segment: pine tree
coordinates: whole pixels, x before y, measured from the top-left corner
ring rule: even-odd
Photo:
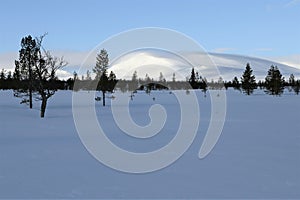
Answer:
[[[253,70],[251,68],[249,63],[247,63],[246,68],[241,78],[241,86],[244,93],[248,95],[252,94],[255,88],[256,90],[257,86],[256,82],[255,77],[252,73],[253,73]]]
[[[293,87],[293,89],[296,95],[299,95],[300,89],[300,80],[296,80],[298,81],[295,81],[295,83]]]
[[[240,90],[240,83],[237,77],[234,77],[233,81],[232,79],[232,85],[234,89],[239,90]]]
[[[25,89],[23,89],[15,91],[15,96],[23,97],[23,98],[27,96],[27,92],[28,92],[29,100],[28,98],[30,110],[33,107],[32,98],[34,90],[34,84],[33,86],[34,78],[34,65],[35,67],[37,60],[38,62],[38,55],[37,55],[40,50],[35,39],[33,39],[30,35],[21,39],[21,49],[19,52],[19,60],[14,62],[16,66],[15,73],[17,68],[19,74],[15,75],[22,81],[24,85],[26,83]],[[21,101],[23,101],[27,102],[26,98]]]
[[[4,80],[3,81],[6,79],[5,73],[5,69],[2,69],[0,73],[0,80]]]
[[[115,87],[117,83],[117,79],[115,73],[112,71],[111,71],[108,78],[109,86],[108,90],[109,92],[113,92]]]
[[[96,79],[99,80],[103,74],[104,76],[105,72],[106,74],[108,69],[109,64],[109,60],[107,51],[104,49],[102,49],[99,54],[97,54],[96,60],[96,64],[94,68],[93,67],[93,71],[96,75]]]
[[[207,81],[205,77],[203,79],[200,75],[200,81],[199,86],[202,91],[203,92],[205,97],[206,97],[206,94],[208,89],[206,88],[208,88]]]
[[[166,82],[166,79],[164,77],[162,72],[160,72],[159,79],[159,83],[161,84]]]
[[[189,79],[189,82],[191,86],[193,89],[197,89],[198,87],[198,85],[196,79],[196,74],[194,68],[192,68],[191,75]]]
[[[284,78],[283,78],[281,73],[277,66],[274,66],[272,65],[269,70],[267,75],[265,79],[265,84],[266,90],[265,92],[272,95],[279,95],[279,96],[283,93],[284,89],[284,85],[285,83]]]
[[[138,87],[138,78],[137,71],[134,71],[133,75],[132,76],[131,80],[128,85],[130,91],[133,91],[137,89]]]
[[[6,89],[7,85],[5,80],[6,78],[5,74],[5,70],[3,68],[0,73],[0,89]]]
[[[108,90],[109,88],[108,84],[109,84],[108,80],[107,71],[109,64],[109,60],[107,51],[104,49],[102,49],[99,54],[97,54],[96,60],[96,64],[94,68],[93,67],[93,72],[96,73],[96,79],[98,82],[97,90],[103,91],[102,92],[103,106],[105,106],[105,94]]]
[[[175,83],[176,81],[176,74],[174,72],[172,75],[172,82]]]
[[[265,84],[264,83],[262,80],[259,80],[257,84],[258,87],[262,90],[263,89]]]
[[[289,78],[289,86],[293,86],[292,87],[294,86],[296,81],[295,82],[295,77],[292,73]]]
[[[222,89],[224,86],[224,81],[222,77],[220,76],[217,83],[217,87],[218,89]]]
[[[151,83],[151,79],[147,73],[146,73],[145,77],[145,81],[144,79],[146,85],[150,83]]]
[[[172,75],[172,82],[170,82],[170,88],[174,90],[177,89],[176,79],[176,75],[174,72]]]
[[[7,80],[11,80],[12,78],[12,72],[10,71],[8,71],[7,76]]]
[[[15,69],[13,75],[13,79],[18,82],[21,80],[20,70],[20,66],[18,61],[15,61]]]
[[[92,80],[91,76],[91,72],[88,70],[87,69],[86,76],[86,80],[91,81]]]
[[[23,98],[21,103],[29,103],[31,109],[32,107],[32,98],[34,94],[35,100],[40,100],[41,104],[40,117],[44,118],[47,104],[47,100],[54,95],[57,89],[57,81],[56,72],[61,68],[67,64],[63,59],[64,58],[59,59],[51,55],[50,52],[45,50],[42,46],[42,42],[45,35],[44,35],[39,38],[34,39],[30,36],[23,38],[21,42],[21,49],[19,52],[19,60],[15,60],[15,70],[13,74],[13,80],[17,83],[14,87],[17,89],[14,94],[14,96]],[[27,93],[29,93],[29,100],[28,98]]]

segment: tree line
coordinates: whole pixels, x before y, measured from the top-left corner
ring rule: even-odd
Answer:
[[[109,76],[106,75],[108,82],[108,89],[106,90],[111,92],[116,89],[123,91],[121,92],[140,90],[150,90],[169,89],[176,90],[201,89],[205,94],[208,89],[224,89],[233,88],[242,92],[247,95],[251,95],[255,89],[259,89],[264,90],[266,94],[278,96],[282,95],[285,89],[293,91],[298,95],[300,90],[300,80],[296,80],[295,76],[292,73],[287,81],[286,81],[277,66],[272,65],[268,71],[264,80],[255,81],[257,80],[249,63],[247,63],[244,71],[240,78],[235,77],[230,81],[225,80],[221,77],[217,80],[212,80],[208,81],[205,77],[200,76],[198,72],[193,68],[190,75],[186,79],[185,81],[177,80],[174,72],[172,76],[172,80],[166,80],[160,71],[158,79],[151,78],[147,73],[144,78],[139,78],[136,70],[133,72],[131,80],[120,79],[116,79],[116,75],[111,71]],[[73,77],[66,82],[71,82],[75,79],[78,84],[77,90],[81,89],[86,90],[92,90],[95,81],[101,86],[101,81],[91,78],[87,70],[87,76],[82,76],[80,80],[75,72]],[[71,89],[73,89],[71,85]]]
[[[120,90],[123,92],[130,91],[134,91],[138,89],[148,90],[163,89],[170,89],[177,90],[193,88],[202,90],[205,94],[208,89],[233,88],[242,92],[247,95],[251,95],[257,88],[264,90],[266,94],[281,96],[286,88],[290,91],[294,91],[298,95],[300,91],[300,79],[296,80],[295,76],[292,73],[286,82],[278,67],[272,65],[268,71],[264,80],[257,81],[249,63],[246,64],[245,70],[240,78],[235,77],[230,81],[223,80],[221,76],[216,82],[215,80],[207,81],[205,77],[200,77],[193,67],[190,74],[185,81],[176,80],[175,72],[172,76],[172,80],[167,80],[160,71],[158,79],[151,78],[147,73],[144,78],[138,77],[137,70],[133,72],[131,80],[121,79],[117,79],[116,75],[112,70],[108,74],[109,60],[107,50],[103,49],[97,55],[97,61],[92,73],[96,74],[94,80],[91,76],[91,72],[87,70],[86,75],[79,76],[75,71],[73,77],[66,80],[61,80],[54,76],[52,78],[48,77],[47,80],[43,77],[44,88],[53,90],[93,90],[95,89],[94,85],[97,85],[96,90],[102,91],[104,96],[106,92],[112,92],[116,89]],[[38,64],[34,60],[38,58],[30,58],[30,56],[35,56],[28,52],[28,44],[33,42],[30,35],[27,39],[23,37],[21,44],[20,57],[19,61],[15,61],[15,70],[13,73],[10,71],[6,72],[3,68],[0,73],[0,89],[12,89],[16,91],[16,96],[22,96],[17,93],[23,93],[27,95],[32,89],[33,82],[38,81],[36,71],[29,73],[29,66]],[[53,57],[47,52],[44,58],[48,57],[48,66],[52,59],[53,65],[58,64],[58,59]],[[59,65],[66,65],[61,62],[66,62],[61,60]],[[74,82],[77,81],[76,88],[74,88]],[[32,59],[32,64],[28,64],[30,59]],[[32,78],[30,75],[31,73],[35,74]],[[32,48],[37,48],[32,44],[31,43]],[[62,69],[62,66],[57,67]],[[35,92],[37,91],[35,87]]]
[[[100,50],[96,58],[96,63],[92,70],[95,75],[95,79],[91,77],[91,73],[88,69],[85,76],[79,78],[76,72],[73,73],[73,77],[66,80],[59,80],[56,72],[66,66],[67,64],[63,57],[59,58],[51,55],[50,51],[47,50],[41,45],[46,35],[34,38],[30,35],[21,39],[21,48],[19,51],[19,59],[15,61],[15,68],[14,72],[1,70],[0,75],[0,89],[13,89],[15,97],[21,98],[21,103],[26,103],[31,109],[33,105],[33,99],[41,102],[41,111],[40,116],[44,118],[48,99],[54,95],[57,90],[97,90],[102,92],[102,98],[103,106],[105,106],[105,96],[106,92],[112,92],[117,89],[123,92],[129,91],[144,90],[149,93],[152,90],[166,89],[181,90],[183,89],[188,90],[189,88],[202,90],[206,94],[207,89],[224,89],[233,88],[242,92],[247,95],[251,95],[257,88],[264,90],[266,94],[279,96],[283,93],[285,88],[295,92],[298,96],[300,89],[300,80],[296,80],[292,73],[286,82],[277,66],[272,65],[268,71],[264,80],[257,81],[249,63],[246,64],[246,68],[240,78],[235,77],[230,81],[224,81],[221,76],[217,81],[212,80],[208,82],[205,77],[200,76],[198,72],[193,68],[190,74],[185,81],[175,79],[177,74],[173,73],[172,80],[167,80],[160,71],[158,79],[152,79],[147,73],[144,78],[139,78],[136,70],[132,75],[131,80],[117,79],[116,74],[112,71],[108,72],[109,64],[109,59],[108,52],[104,49]]]
[[[257,82],[254,75],[249,63],[247,63],[245,70],[240,80],[236,77],[231,81],[227,82],[224,82],[225,88],[232,87],[236,89],[241,91],[247,95],[251,95],[254,91],[254,90],[258,88],[265,91],[266,95],[267,94],[278,96],[282,95],[284,93],[284,89],[286,88],[290,91],[294,91],[298,96],[300,89],[300,79],[296,80],[294,75],[292,73],[287,81],[286,82],[285,79],[277,66],[271,65],[264,80],[260,80]]]

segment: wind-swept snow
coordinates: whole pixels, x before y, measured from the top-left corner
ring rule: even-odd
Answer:
[[[14,98],[12,91],[0,91],[0,198],[106,198],[300,198],[300,136],[299,132],[300,128],[300,97],[287,93],[281,97],[268,96],[257,90],[253,96],[245,96],[237,91],[229,90],[227,94],[227,115],[225,125],[220,139],[211,153],[205,159],[199,160],[198,155],[199,149],[206,132],[210,117],[210,97],[204,98],[203,92],[197,91],[201,114],[200,127],[195,140],[186,153],[172,165],[159,171],[145,174],[129,174],[116,171],[105,166],[92,157],[82,144],[79,138],[73,121],[71,95],[71,91],[58,91],[54,98],[50,99],[45,119],[39,119],[38,103],[32,111],[19,103],[19,99]],[[152,92],[150,96],[143,93],[138,93],[130,104],[130,111],[133,118],[139,125],[145,125],[149,123],[148,109],[154,104],[160,104],[165,107],[168,117],[164,128],[160,134],[145,140],[131,137],[121,132],[113,121],[110,108],[110,99],[107,107],[102,107],[100,102],[96,102],[96,113],[102,127],[106,130],[111,141],[122,148],[135,152],[146,152],[155,150],[163,146],[174,137],[180,119],[178,103],[173,95],[166,91]],[[118,98],[119,92],[113,95]]]

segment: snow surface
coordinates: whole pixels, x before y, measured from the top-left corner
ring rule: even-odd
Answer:
[[[92,157],[81,143],[74,124],[72,113],[72,91],[59,91],[49,101],[45,119],[39,119],[39,103],[35,103],[34,109],[30,110],[24,105],[19,104],[19,99],[13,97],[12,91],[0,91],[0,198],[78,198],[82,199],[91,198],[295,198],[300,199],[300,122],[300,97],[286,92],[282,97],[275,97],[266,95],[261,91],[257,91],[251,96],[246,96],[237,91],[227,90],[227,115],[225,125],[219,141],[211,153],[203,160],[198,159],[198,153],[208,126],[210,115],[210,98],[197,91],[201,113],[200,127],[196,138],[187,152],[173,164],[159,171],[145,174],[131,174],[119,172],[105,166]],[[178,103],[173,95],[166,91],[152,92],[150,96],[143,93],[138,93],[130,105],[130,111],[134,120],[141,125],[149,124],[148,110],[151,105],[158,103],[165,107],[168,117],[164,128],[161,133],[154,137],[146,140],[134,138],[122,133],[113,122],[110,107],[110,98],[107,107],[102,107],[100,102],[96,102],[97,116],[102,127],[109,133],[108,137],[119,146],[125,149],[136,152],[145,152],[154,150],[163,146],[174,137],[180,119]],[[117,92],[114,96],[119,97]]]

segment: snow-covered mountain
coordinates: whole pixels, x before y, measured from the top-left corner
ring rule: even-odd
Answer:
[[[111,68],[117,75],[118,78],[123,78],[130,79],[134,71],[136,70],[139,77],[144,78],[147,73],[151,78],[158,79],[160,73],[161,71],[167,80],[171,80],[172,74],[175,72],[178,79],[184,79],[190,74],[192,66],[191,62],[198,72],[209,80],[212,79],[218,79],[221,75],[224,80],[232,80],[234,76],[241,77],[247,63],[250,63],[257,80],[264,79],[271,65],[277,66],[285,77],[287,80],[290,74],[294,74],[297,78],[300,78],[300,69],[276,62],[264,59],[246,56],[215,53],[204,54],[206,53],[186,53],[174,54],[169,52],[158,50],[139,50],[125,55],[117,59],[112,63]],[[218,71],[215,70],[215,66],[217,66]]]
[[[255,74],[257,79],[264,79],[271,65],[277,66],[280,70],[282,74],[286,77],[286,79],[291,75],[289,74],[293,74],[297,77],[300,78],[300,70],[294,67],[283,64],[265,59],[246,56],[238,55],[225,54],[211,53],[210,55],[213,61],[215,62],[219,69],[222,75],[225,79],[230,79],[235,76],[240,77],[244,70],[246,65],[246,63],[250,63],[252,70],[253,68],[253,73]]]

